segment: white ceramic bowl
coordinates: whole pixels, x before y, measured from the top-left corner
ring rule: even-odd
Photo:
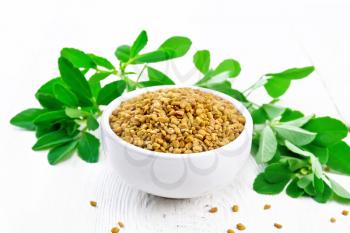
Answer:
[[[127,93],[116,99],[107,106],[103,113],[101,121],[102,132],[101,132],[104,151],[111,165],[117,173],[123,179],[130,185],[140,190],[159,196],[170,198],[190,198],[200,196],[230,183],[240,171],[250,155],[253,125],[251,116],[248,110],[238,101],[226,95],[219,92],[202,88],[190,86],[159,86],[140,89]],[[113,111],[119,106],[121,102],[139,95],[144,92],[167,88],[177,88],[180,87],[188,87],[217,95],[229,101],[243,114],[246,119],[245,127],[240,136],[233,141],[217,149],[205,152],[186,154],[177,154],[157,152],[146,150],[126,142],[115,134],[110,127],[109,122],[109,117]]]

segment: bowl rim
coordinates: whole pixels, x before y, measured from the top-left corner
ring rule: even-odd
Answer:
[[[253,123],[251,115],[247,108],[239,101],[234,98],[230,96],[215,90],[195,86],[191,85],[181,85],[178,84],[174,85],[164,85],[141,88],[130,92],[124,93],[120,96],[111,102],[103,109],[103,113],[100,121],[101,125],[101,130],[102,138],[106,134],[113,141],[115,141],[133,151],[152,157],[170,159],[181,159],[195,157],[199,156],[202,157],[207,156],[211,156],[217,152],[217,151],[222,150],[233,144],[237,144],[241,141],[249,140],[249,134],[252,134]],[[132,144],[124,140],[120,137],[114,133],[109,123],[109,117],[115,109],[119,106],[121,102],[137,96],[144,93],[152,91],[156,91],[162,89],[170,89],[172,88],[190,88],[213,94],[231,102],[242,114],[246,120],[245,125],[243,130],[237,138],[223,146],[217,148],[212,150],[201,152],[182,154],[174,153],[158,152],[145,149]]]

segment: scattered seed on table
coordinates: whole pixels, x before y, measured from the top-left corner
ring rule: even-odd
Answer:
[[[333,216],[331,219],[330,217],[330,222],[333,223],[337,222],[336,221],[336,220]]]
[[[114,227],[111,229],[111,233],[119,233],[120,229],[118,227]]]
[[[229,229],[228,228],[227,233],[235,233],[233,229]]]
[[[271,208],[271,205],[269,204],[265,204],[264,206],[264,210],[267,210]]]
[[[278,223],[274,223],[274,227],[278,229],[281,229],[282,227],[282,225]]]
[[[120,227],[120,228],[124,228],[125,226],[123,222],[119,221],[118,224]]]
[[[97,206],[97,202],[95,201],[90,201],[90,205],[93,207],[96,207]]]
[[[347,210],[343,210],[342,213],[342,215],[347,216],[349,213],[349,211]]]
[[[233,205],[232,208],[233,213],[234,212],[238,212],[239,210],[239,206],[237,205]]]
[[[237,229],[241,231],[245,230],[246,229],[245,225],[241,224],[243,223],[238,223],[236,226]]]
[[[211,213],[215,213],[219,210],[218,209],[217,207],[213,207],[209,209],[209,212]]]

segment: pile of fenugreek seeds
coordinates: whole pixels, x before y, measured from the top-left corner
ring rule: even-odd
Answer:
[[[244,116],[238,111],[232,103],[218,96],[200,90],[189,88],[169,88],[142,94],[121,103],[119,107],[114,111],[110,117],[110,125],[113,131],[120,137],[126,141],[139,147],[154,151],[180,154],[207,151],[220,147],[232,141],[240,135],[244,128],[245,120]]]

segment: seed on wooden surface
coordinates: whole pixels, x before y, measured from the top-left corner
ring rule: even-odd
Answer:
[[[120,227],[120,228],[124,228],[125,226],[123,222],[119,221],[118,224]]]
[[[209,212],[211,213],[215,213],[219,210],[218,209],[217,207],[213,207],[209,209]]]
[[[114,227],[111,229],[111,233],[119,233],[120,229],[118,227]]]
[[[274,227],[278,229],[281,229],[282,227],[282,225],[278,223],[274,223]]]
[[[264,210],[267,210],[271,208],[271,205],[269,204],[265,204],[264,206]]]
[[[331,219],[330,217],[330,222],[333,223],[337,222],[336,221],[336,220],[333,216]]]
[[[347,216],[349,213],[349,211],[347,210],[343,210],[342,213],[342,215]]]
[[[238,223],[236,226],[237,229],[241,231],[245,230],[246,229],[245,225],[241,224],[243,223]]]
[[[234,212],[238,212],[239,210],[239,206],[237,205],[233,205],[232,208],[233,213]]]
[[[228,229],[227,232],[228,233],[234,233],[236,232],[232,229]]]
[[[90,201],[90,205],[94,207],[96,207],[97,206],[97,202],[95,201]]]

